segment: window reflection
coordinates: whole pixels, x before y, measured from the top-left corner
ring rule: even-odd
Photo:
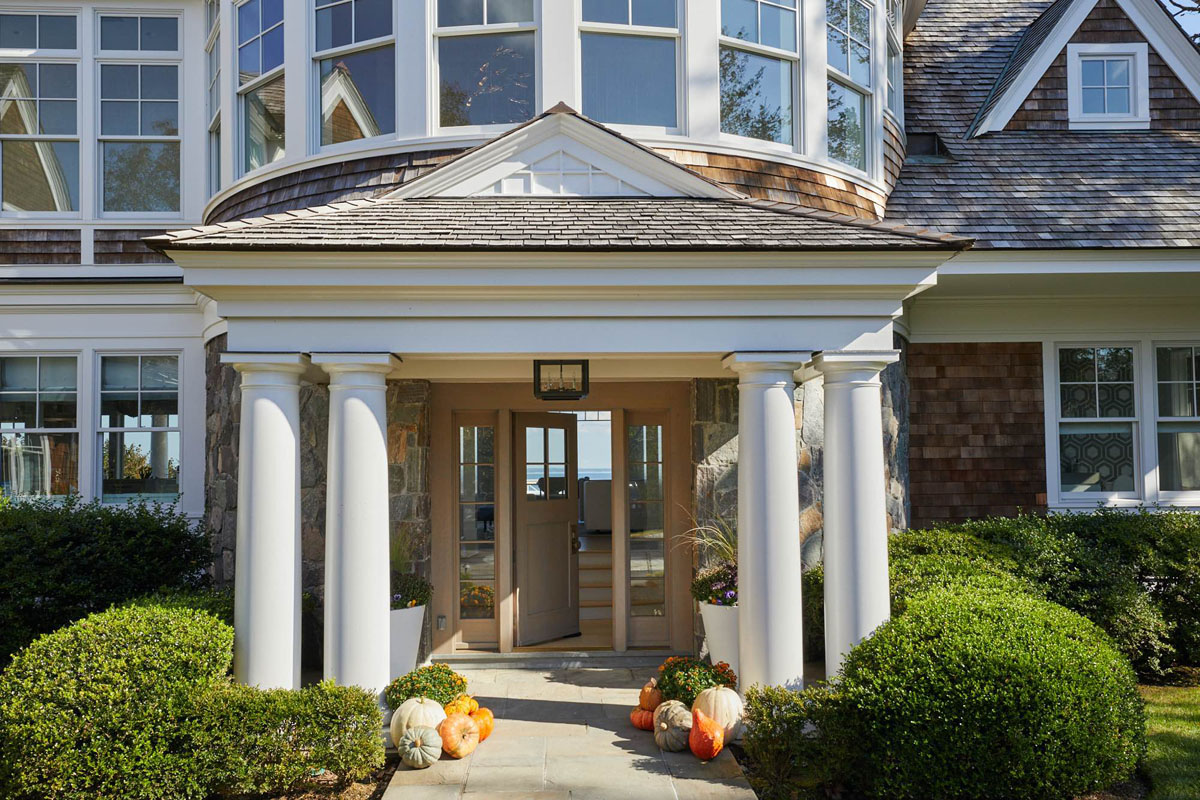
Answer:
[[[791,145],[793,141],[792,62],[768,57],[729,47],[722,47],[720,54],[720,82],[721,132]]]
[[[829,83],[828,109],[828,150],[830,158],[860,170],[866,171],[866,132],[865,125],[866,97],[861,93],[832,80]]]
[[[586,33],[581,36],[581,52],[583,76],[583,113],[590,118],[609,123],[647,125],[673,128],[677,126],[677,108],[676,43],[674,39],[655,37]]]
[[[627,467],[629,471],[628,497],[629,501],[629,532],[630,612],[632,616],[665,616],[665,559],[662,425],[633,425],[627,427]]]
[[[535,100],[534,34],[530,32],[491,35],[439,37],[440,105],[440,124],[444,127],[513,123],[522,122],[532,117]]]
[[[285,127],[285,76],[281,76],[245,94],[243,98],[245,151],[245,170],[249,171],[274,162],[284,157],[286,140]]]
[[[394,47],[388,46],[320,61],[322,121],[322,145],[370,138],[395,132],[395,80]]]

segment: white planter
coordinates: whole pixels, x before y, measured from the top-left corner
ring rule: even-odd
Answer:
[[[390,614],[390,675],[393,679],[412,671],[416,666],[425,613],[425,605],[401,609],[391,609]]]
[[[738,656],[739,640],[738,607],[719,606],[701,602],[700,607],[710,658],[714,663],[723,661],[729,664],[736,674],[740,674]]]

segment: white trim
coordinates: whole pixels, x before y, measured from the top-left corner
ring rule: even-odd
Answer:
[[[1148,47],[1147,43],[1110,44],[1072,44],[1067,47],[1068,114],[1071,130],[1111,130],[1150,129]],[[1129,68],[1130,113],[1110,114],[1084,113],[1082,106],[1082,61],[1091,58],[1110,60],[1125,59]]]

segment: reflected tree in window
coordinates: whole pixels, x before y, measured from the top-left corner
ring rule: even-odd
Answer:
[[[444,127],[522,122],[532,117],[534,103],[533,34],[521,34],[448,37],[440,41],[440,123]]]
[[[830,80],[828,96],[828,140],[829,156],[833,159],[861,170],[866,170],[866,139],[863,125],[865,114],[865,99],[861,93]]]
[[[180,207],[180,157],[179,144],[174,142],[106,142],[103,148],[104,176],[104,208],[108,211],[177,212]]]
[[[765,87],[768,65],[764,64],[755,68],[752,54],[727,47],[721,48],[719,64],[720,79],[721,127],[723,132],[771,141],[790,141],[790,130],[785,131],[785,123],[790,129],[790,108],[786,109],[777,99],[772,100]],[[757,58],[761,62],[767,59]]]

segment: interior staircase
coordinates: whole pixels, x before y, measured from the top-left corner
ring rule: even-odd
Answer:
[[[579,594],[581,627],[589,621],[604,620],[611,625],[613,593],[612,580],[612,538],[610,534],[581,534],[580,539],[581,548],[579,554]]]

